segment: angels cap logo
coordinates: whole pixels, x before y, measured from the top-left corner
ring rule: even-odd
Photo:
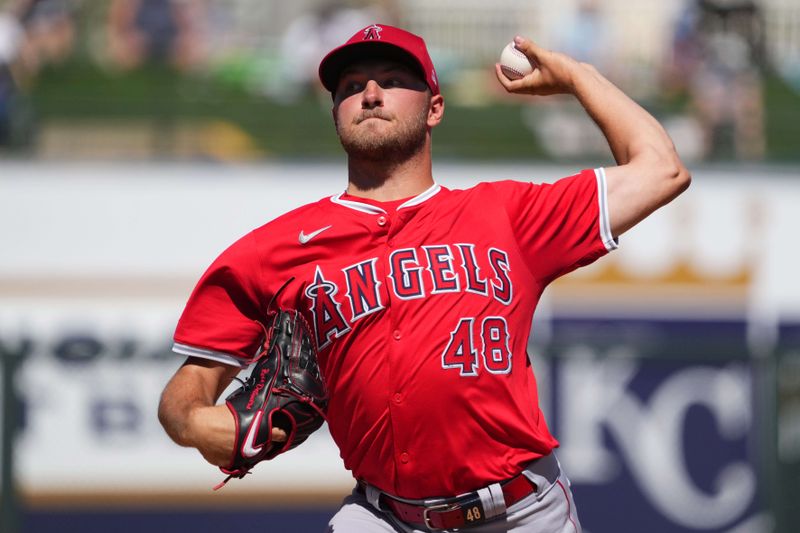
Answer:
[[[380,32],[384,29],[376,24],[374,24],[362,30],[364,33],[363,40],[381,40]]]
[[[398,59],[398,56],[413,68],[417,69],[434,95],[440,94],[439,82],[423,38],[400,28],[388,25],[374,23],[356,31],[350,39],[342,45],[333,49],[321,60],[318,73],[324,87],[334,95],[342,72],[351,62],[368,57],[383,57],[389,59]],[[375,44],[381,45],[376,48],[369,48]]]

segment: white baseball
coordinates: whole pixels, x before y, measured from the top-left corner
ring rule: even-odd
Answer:
[[[501,51],[500,60],[501,69],[504,75],[512,80],[519,79],[532,72],[534,68],[525,54],[516,48],[512,41]]]

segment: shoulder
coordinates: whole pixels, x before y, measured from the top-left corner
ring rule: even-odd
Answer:
[[[286,240],[296,240],[300,231],[314,225],[318,221],[323,221],[327,219],[330,213],[330,196],[318,201],[303,205],[280,215],[266,222],[242,235],[228,246],[221,255],[230,258],[235,257],[242,258],[263,252],[265,246],[268,248]]]
[[[540,186],[529,181],[505,179],[504,180],[484,181],[463,189],[446,189],[441,201],[449,203],[463,208],[474,207],[482,210],[501,207],[519,203],[529,197]]]
[[[508,210],[515,210],[554,202],[571,197],[589,197],[596,194],[597,190],[602,186],[600,179],[603,171],[597,172],[593,170],[583,170],[572,175],[535,181],[531,179],[507,179],[481,182],[471,187],[460,190],[453,190],[451,193],[456,202],[463,204],[477,204],[482,209],[491,206],[503,206]]]
[[[518,200],[520,196],[524,196],[536,190],[540,185],[529,181],[505,179],[504,180],[488,181],[484,181],[465,189],[452,191],[453,196],[463,201],[474,201],[481,202],[490,201],[497,202]]]
[[[324,220],[331,215],[331,196],[316,201],[293,209],[279,216],[252,230],[251,234],[258,236],[263,234],[267,234],[295,229],[300,230],[302,225],[313,225],[316,220]]]
[[[473,197],[477,196],[495,194],[528,188],[537,185],[529,181],[521,180],[504,179],[504,180],[483,181],[464,189],[454,189],[448,192],[453,195],[460,195],[466,197]]]
[[[530,179],[510,179],[482,182],[467,190],[477,195],[484,194],[500,194],[531,193],[552,188],[595,186],[603,177],[603,169],[584,169],[574,174],[538,180]]]

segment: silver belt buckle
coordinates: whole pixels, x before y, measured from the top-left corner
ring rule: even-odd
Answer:
[[[429,506],[426,506],[423,511],[423,522],[428,529],[432,531],[441,531],[445,528],[437,528],[431,523],[429,513],[432,512],[438,512],[442,511],[447,512],[457,510],[461,508],[461,505],[457,503],[443,503]]]

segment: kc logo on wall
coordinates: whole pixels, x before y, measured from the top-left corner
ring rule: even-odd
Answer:
[[[685,531],[742,532],[769,532],[769,517],[758,512],[759,478],[754,418],[754,369],[746,362],[691,360],[665,352],[662,358],[638,359],[636,345],[621,345],[602,354],[584,343],[568,347],[550,362],[551,419],[561,443],[559,455],[569,474],[586,531],[647,531],[652,533]],[[539,361],[538,372],[549,364]]]

